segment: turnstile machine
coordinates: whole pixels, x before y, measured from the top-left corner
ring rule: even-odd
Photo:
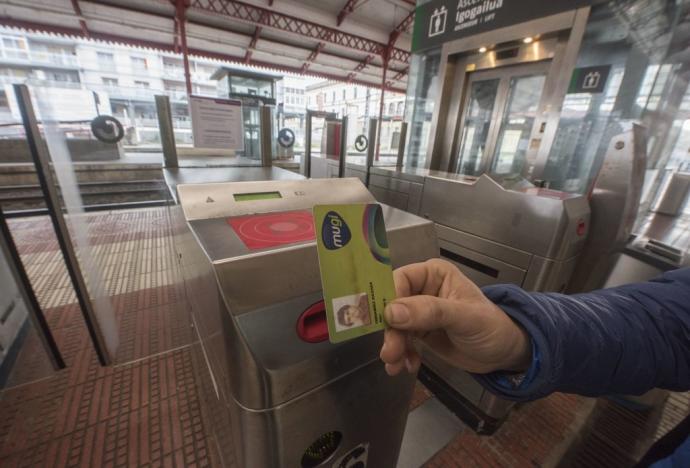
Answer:
[[[588,231],[590,212],[588,202],[584,196],[535,188],[521,180],[499,182],[486,175],[451,179],[430,175],[426,177],[420,213],[436,222],[441,256],[455,263],[463,273],[480,286],[499,283],[512,283],[532,291],[564,291],[584,246]],[[451,367],[434,353],[424,348],[422,355],[424,365],[419,377],[446,404],[479,432],[492,433],[508,413],[513,403],[495,396],[480,385],[468,374]]]
[[[179,242],[186,289],[221,409],[213,415],[214,428],[226,465],[248,467],[307,467],[326,466],[395,467],[415,379],[410,374],[389,378],[379,357],[382,334],[374,334],[336,345],[329,343],[310,208],[317,203],[367,203],[375,200],[358,179],[335,179],[178,185],[177,189],[185,220]],[[435,257],[439,253],[433,222],[384,205],[384,213],[394,267]]]
[[[345,166],[345,161],[347,153],[347,135],[348,117],[338,119],[335,113],[308,110],[305,128],[305,150],[300,170],[303,175],[308,178],[344,178]],[[312,141],[313,119],[324,119],[320,141],[320,149],[319,156],[313,155]]]
[[[587,197],[535,187],[521,178],[499,178],[486,175],[474,177],[422,169],[402,171],[394,168],[373,168],[369,188],[379,201],[435,221],[441,257],[453,262],[468,277],[479,286],[501,283],[512,283],[533,291],[564,291],[582,251],[589,231],[590,211]],[[429,349],[422,348],[423,367],[418,376],[445,404],[478,432],[492,433],[508,413],[513,404],[486,391],[468,374],[450,366]]]

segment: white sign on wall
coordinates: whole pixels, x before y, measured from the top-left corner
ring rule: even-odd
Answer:
[[[242,105],[241,101],[207,97],[189,96],[189,103],[193,137],[195,147],[200,148],[227,149],[244,150],[244,137],[242,111]]]

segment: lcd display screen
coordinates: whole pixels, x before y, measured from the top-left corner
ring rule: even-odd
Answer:
[[[242,201],[252,201],[272,199],[279,199],[283,197],[280,193],[276,191],[274,192],[268,192],[246,193],[239,193],[233,195],[235,201],[241,202]]]

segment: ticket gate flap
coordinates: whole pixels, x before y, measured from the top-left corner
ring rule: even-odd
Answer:
[[[507,190],[486,174],[473,181],[466,178],[455,180],[451,178],[430,175],[426,178],[422,203],[421,214],[439,224],[546,258],[565,259],[575,256],[583,249],[586,238],[586,227],[589,222],[589,204],[584,196],[534,189]]]

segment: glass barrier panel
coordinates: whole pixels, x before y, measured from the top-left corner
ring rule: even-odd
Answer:
[[[374,166],[395,166],[397,161],[398,150],[401,143],[400,138],[401,134],[402,120],[398,118],[388,118],[382,120],[380,125],[381,127],[379,137],[379,157],[374,159]]]
[[[33,313],[40,315],[61,335],[66,331],[62,325],[68,322],[61,314],[59,308],[52,307],[50,296],[42,290],[35,297],[39,304],[32,304],[29,296],[35,293],[31,284],[24,283],[19,269],[23,269],[32,283],[39,284],[48,279],[47,268],[53,260],[59,261],[59,252],[55,243],[38,242],[38,239],[45,239],[46,231],[51,228],[49,221],[33,218],[15,218],[8,221],[0,214],[0,274],[0,390],[22,385],[52,376],[55,372],[54,362],[62,361],[58,350],[45,347],[49,340],[54,347],[53,338],[37,324],[37,317],[31,317],[32,310],[39,306]],[[15,255],[21,255],[21,264],[17,264]],[[78,312],[70,313],[73,318]]]
[[[128,362],[192,343],[194,338],[189,315],[184,300],[183,289],[173,242],[174,228],[171,218],[172,196],[164,179],[160,165],[147,171],[140,169],[132,171],[122,164],[109,169],[81,167],[75,162],[68,143],[70,135],[59,127],[51,118],[54,113],[50,102],[37,89],[36,93],[44,121],[43,128],[63,201],[65,217],[69,232],[97,319],[98,325],[114,363]],[[110,188],[99,193],[101,205],[92,203],[93,193],[86,189],[92,180],[96,186]]]
[[[507,107],[504,111],[494,156],[493,161],[492,173],[501,174],[519,174],[522,170],[525,163],[529,142],[546,76],[542,75],[513,77],[510,82],[510,89]]]
[[[441,48],[427,51],[423,54],[412,54],[408,82],[404,121],[409,122],[404,167],[415,168],[421,168],[425,167],[435,101],[440,88],[438,84],[441,59]]]
[[[475,81],[471,83],[468,101],[464,116],[464,123],[456,168],[456,172],[467,175],[477,175],[483,170],[482,165],[485,155],[485,149],[491,124],[491,118],[496,100],[500,79],[491,79]]]

